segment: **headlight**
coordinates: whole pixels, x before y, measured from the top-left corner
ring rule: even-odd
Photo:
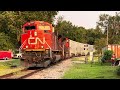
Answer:
[[[41,46],[41,48],[44,48],[44,46]]]
[[[34,32],[34,36],[37,36],[37,32]]]
[[[28,46],[25,47],[28,48]]]

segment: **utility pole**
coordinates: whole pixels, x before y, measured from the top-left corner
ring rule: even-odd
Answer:
[[[108,24],[107,26],[107,46],[108,44]]]

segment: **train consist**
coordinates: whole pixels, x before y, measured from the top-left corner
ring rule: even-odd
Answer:
[[[22,28],[21,41],[21,45],[20,49],[23,54],[22,55],[21,61],[23,66],[28,67],[46,67],[51,64],[49,63],[54,63],[60,60],[66,59],[74,56],[85,55],[91,50],[88,48],[92,46],[90,45],[81,43],[73,41],[66,37],[62,37],[61,35],[57,35],[54,31],[54,27],[50,23],[42,21],[31,21],[26,23],[25,23]],[[93,46],[92,47],[93,49]]]

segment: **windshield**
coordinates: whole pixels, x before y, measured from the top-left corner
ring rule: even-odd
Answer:
[[[36,27],[34,26],[25,26],[25,30],[29,30],[36,29]]]

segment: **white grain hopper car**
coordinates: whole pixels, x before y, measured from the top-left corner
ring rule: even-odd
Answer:
[[[71,40],[69,40],[70,49],[69,47],[69,49],[70,57],[75,56],[83,55],[82,56],[89,54],[89,52],[94,51],[94,46],[92,45],[81,43]]]

